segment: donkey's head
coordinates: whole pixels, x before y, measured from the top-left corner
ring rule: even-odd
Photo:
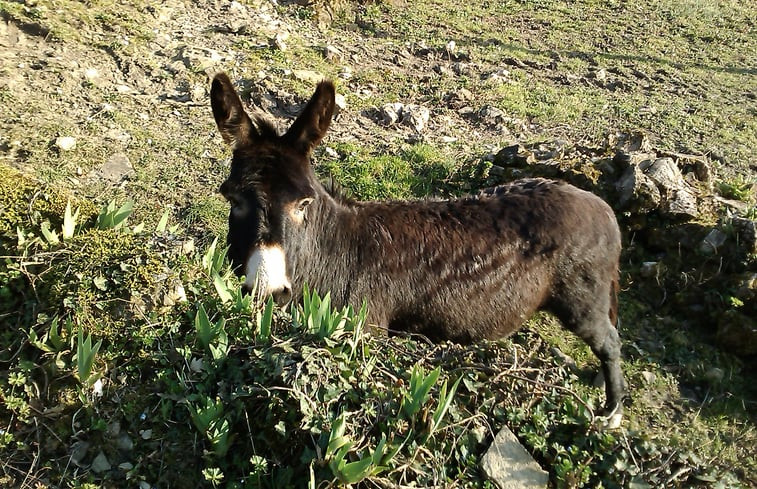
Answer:
[[[230,176],[220,187],[220,191],[231,205],[228,239],[230,260],[237,274],[246,276],[245,289],[252,289],[257,278],[259,293],[265,296],[272,294],[279,303],[287,302],[291,296],[291,285],[287,271],[286,246],[301,242],[309,205],[318,197],[318,184],[310,165],[311,151],[323,138],[329,126],[334,111],[335,89],[330,81],[321,82],[306,107],[285,134],[280,135],[271,122],[255,114],[250,117],[245,111],[241,101],[227,75],[218,73],[212,82],[211,103],[214,117],[224,141],[231,146],[233,153]]]

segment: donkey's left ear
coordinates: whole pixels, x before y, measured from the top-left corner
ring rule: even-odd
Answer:
[[[335,104],[335,87],[331,81],[322,81],[317,87],[314,94],[303,111],[283,137],[297,149],[308,154],[323,139],[330,124],[333,116]]]

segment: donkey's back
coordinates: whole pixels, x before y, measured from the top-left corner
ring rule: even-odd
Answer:
[[[395,202],[361,203],[356,214],[366,225],[354,240],[358,258],[349,297],[345,302],[358,302],[368,296],[374,322],[392,329],[423,333],[432,338],[468,342],[479,339],[496,339],[512,334],[535,310],[544,309],[555,313],[569,329],[578,332],[592,313],[615,323],[615,295],[620,248],[620,234],[612,211],[599,197],[562,182],[539,179],[527,179],[485,190],[477,195],[449,201]]]

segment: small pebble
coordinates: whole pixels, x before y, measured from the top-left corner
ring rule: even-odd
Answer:
[[[68,151],[73,150],[76,146],[76,140],[74,137],[66,136],[61,136],[56,139],[55,144],[60,150],[64,151]]]

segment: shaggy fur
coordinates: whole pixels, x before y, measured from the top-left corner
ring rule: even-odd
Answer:
[[[333,304],[358,306],[367,299],[370,323],[392,330],[416,332],[435,340],[447,339],[465,343],[485,338],[494,339],[512,334],[537,309],[554,313],[566,328],[584,339],[601,361],[606,381],[607,410],[614,413],[619,423],[625,386],[620,367],[620,342],[616,329],[620,232],[611,208],[597,196],[562,182],[540,179],[527,179],[485,190],[478,194],[453,200],[355,202],[333,195],[316,179],[310,165],[310,153],[325,135],[334,110],[334,86],[323,81],[304,110],[286,134],[279,136],[267,121],[249,119],[229,79],[222,73],[214,79],[211,94],[213,112],[221,134],[234,150],[231,174],[220,190],[232,203],[228,237],[232,262],[241,269],[252,251],[265,244],[283,247],[292,290],[283,292],[299,297],[305,282],[322,293],[331,291]]]

